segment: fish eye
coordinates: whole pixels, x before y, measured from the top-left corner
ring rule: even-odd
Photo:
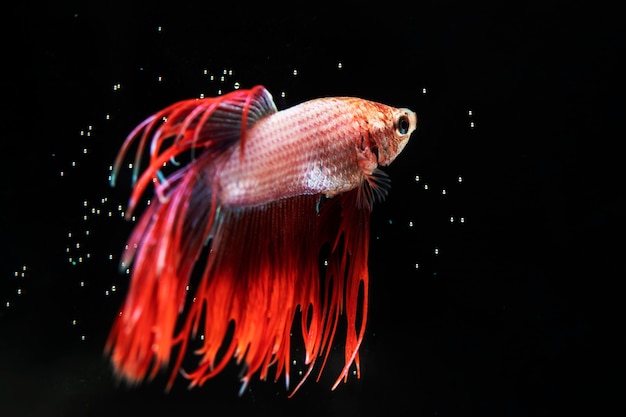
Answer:
[[[396,128],[399,133],[399,134],[404,135],[408,133],[410,127],[410,123],[409,118],[405,115],[401,115],[398,119]]]

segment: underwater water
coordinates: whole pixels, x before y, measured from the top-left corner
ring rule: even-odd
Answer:
[[[14,6],[13,15],[27,46],[8,45],[14,64],[5,89],[11,110],[5,146],[2,221],[3,244],[0,281],[0,416],[201,415],[481,416],[554,415],[576,410],[591,413],[611,403],[612,411],[623,411],[624,359],[612,359],[623,344],[624,265],[615,262],[621,250],[604,238],[603,230],[624,227],[624,188],[612,186],[619,174],[617,155],[593,141],[610,136],[607,119],[621,111],[598,96],[612,90],[615,29],[604,12],[587,21],[576,7],[564,15],[559,5],[526,6],[509,10],[468,5],[448,7],[433,2],[414,9],[356,10],[349,14],[306,6],[303,13],[211,5],[191,6],[156,2],[148,7],[113,5]],[[316,97],[350,95],[416,111],[419,127],[404,151],[385,171],[393,184],[385,201],[373,207],[370,253],[370,301],[366,336],[361,349],[361,376],[329,390],[343,364],[342,348],[332,355],[319,383],[312,376],[291,400],[283,382],[253,380],[240,398],[237,366],[190,391],[180,376],[169,394],[164,392],[167,373],[137,387],[118,385],[103,354],[105,340],[127,290],[129,275],[117,267],[132,224],[123,218],[130,189],[128,168],[114,189],[108,183],[114,157],[127,134],[148,115],[178,100],[216,95],[262,83],[273,95],[279,110]],[[617,382],[601,387],[600,368]],[[599,344],[605,345],[603,356],[594,354]]]

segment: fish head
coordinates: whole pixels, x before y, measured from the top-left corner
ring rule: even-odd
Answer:
[[[381,105],[374,120],[370,120],[370,136],[374,143],[378,164],[384,166],[388,165],[397,157],[407,144],[412,134],[416,130],[417,124],[417,117],[414,111],[407,108],[397,108]]]

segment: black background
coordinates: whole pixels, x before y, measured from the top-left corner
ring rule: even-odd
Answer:
[[[616,65],[623,56],[623,23],[617,12],[597,3],[567,2],[508,3],[444,2],[323,7],[314,1],[277,6],[226,2],[222,5],[155,2],[86,4],[77,1],[64,4],[21,2],[3,13],[2,142],[0,321],[0,416],[192,415],[459,416],[521,416],[625,414],[624,319],[625,272],[622,249],[625,223],[623,169],[623,74]],[[417,111],[420,127],[403,153],[387,170],[393,185],[387,201],[375,207],[372,221],[370,310],[367,335],[361,350],[362,376],[329,391],[340,362],[330,362],[321,382],[309,381],[295,397],[287,400],[283,383],[253,381],[243,397],[237,397],[236,367],[190,392],[180,378],[172,392],[165,395],[163,379],[132,389],[117,386],[102,352],[107,332],[124,295],[126,276],[115,267],[131,225],[121,219],[119,205],[125,205],[130,183],[110,189],[107,170],[126,134],[145,117],[176,100],[232,90],[236,81],[243,89],[262,83],[272,92],[280,109],[321,95],[353,95]]]

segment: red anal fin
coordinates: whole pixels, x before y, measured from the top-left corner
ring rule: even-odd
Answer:
[[[290,334],[295,315],[299,308],[303,311],[303,328],[306,350],[313,359],[318,353],[324,307],[320,303],[319,243],[316,208],[317,196],[302,196],[277,201],[262,206],[243,208],[220,207],[220,215],[211,243],[211,253],[201,279],[179,335],[181,341],[189,337],[199,322],[205,325],[197,331],[203,335],[202,347],[195,352],[200,355],[199,368],[185,373],[193,385],[200,385],[221,370],[232,358],[228,355],[218,356],[221,351],[231,352],[237,362],[243,364],[242,391],[254,373],[259,372],[262,379],[269,377],[271,365],[276,365],[275,380],[284,372],[288,376],[290,364]],[[235,324],[232,336],[227,342],[228,325],[231,321]],[[308,307],[312,305],[312,311],[307,318]],[[181,356],[187,348],[184,341]],[[306,319],[310,319],[310,325],[306,327]]]
[[[326,288],[340,286],[341,290],[327,296],[336,301],[337,305],[331,302],[327,311],[336,309],[335,315],[345,314],[347,323],[345,339],[344,366],[332,389],[335,389],[341,380],[346,381],[352,364],[356,365],[357,377],[360,377],[360,364],[358,352],[364,336],[367,318],[369,281],[368,264],[370,225],[370,205],[363,205],[362,189],[358,188],[329,201],[321,208],[320,223],[324,230],[323,239],[332,242],[326,274]],[[334,335],[334,331],[324,335],[326,350],[322,370],[326,363]],[[336,318],[327,317],[326,328],[337,326]]]
[[[182,196],[173,194],[168,201],[149,207],[150,221],[142,220],[134,234],[139,244],[130,292],[122,313],[117,319],[107,345],[119,375],[136,383],[168,365],[171,349],[178,348],[168,388],[180,370],[190,339],[202,337],[197,368],[184,371],[192,386],[200,385],[220,372],[233,358],[243,366],[241,393],[256,372],[263,380],[273,374],[275,381],[284,373],[288,388],[291,359],[291,333],[297,310],[301,311],[300,327],[306,354],[304,360],[308,369],[291,394],[295,393],[312,371],[319,357],[323,357],[320,375],[330,354],[341,315],[346,317],[344,365],[334,386],[346,379],[353,363],[359,368],[358,350],[363,339],[367,313],[368,279],[367,261],[369,234],[369,209],[359,208],[357,201],[358,191],[354,190],[325,202],[317,214],[318,196],[299,196],[249,208],[221,207],[214,222],[208,215],[195,211],[200,201],[194,202],[186,215],[206,216],[197,234],[188,221],[178,221],[172,205]],[[207,224],[213,224],[208,259],[196,288],[186,291],[189,276],[208,230]],[[330,247],[325,271],[320,271],[320,250],[326,244]],[[169,245],[164,262],[158,262],[165,245]],[[193,184],[183,184],[188,191]]]

